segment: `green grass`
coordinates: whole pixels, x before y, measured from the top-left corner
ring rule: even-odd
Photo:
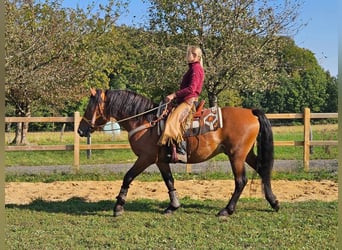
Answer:
[[[281,203],[281,210],[277,213],[272,211],[267,203],[260,199],[240,199],[236,213],[225,219],[215,217],[216,213],[227,204],[223,201],[201,201],[185,198],[181,200],[182,206],[173,216],[165,216],[161,214],[167,203],[158,201],[145,199],[128,201],[125,207],[126,211],[122,217],[112,218],[113,201],[87,202],[76,197],[63,202],[49,202],[37,200],[27,205],[7,205],[5,209],[7,222],[5,240],[6,249],[323,249],[337,249],[337,202],[323,202],[317,201],[290,203]]]
[[[280,127],[273,127],[274,141],[304,141],[303,126],[282,126]],[[311,125],[312,133],[312,140],[337,140],[337,134],[338,124],[324,124],[322,125]],[[301,160],[303,157],[303,147],[297,146],[275,146],[275,159],[292,159]],[[310,155],[310,159],[337,159],[338,146],[314,146],[313,149],[313,154]]]
[[[5,157],[5,166],[29,166],[52,165],[73,165],[73,151],[33,151],[29,152],[21,151],[16,152],[6,152]],[[106,164],[134,162],[137,158],[130,149],[119,149],[117,150],[92,150],[92,155],[90,159],[87,158],[86,151],[82,150],[80,156],[80,165],[91,164]],[[28,133],[28,140],[31,145],[67,145],[73,144],[73,133],[69,132],[62,134],[58,132],[44,133]],[[300,126],[273,127],[274,141],[291,141],[295,140],[299,141],[303,140],[303,128]],[[299,146],[275,146],[275,159],[296,160],[302,160],[303,156],[303,148]],[[337,124],[329,124],[325,125],[316,125],[312,126],[314,140],[337,140]],[[128,143],[127,138],[127,133],[123,132],[119,135],[106,134],[102,132],[95,132],[92,136],[92,144],[117,143],[123,144]],[[315,146],[313,154],[310,155],[310,159],[337,159],[338,146]],[[222,153],[211,160],[214,161],[226,161],[227,157]],[[14,137],[13,133],[6,133],[5,138],[6,142],[10,142]],[[81,143],[86,144],[86,139],[81,137]]]
[[[6,152],[5,157],[5,166],[37,166],[60,165],[73,165],[74,153],[73,151],[15,151],[13,152]],[[137,158],[130,149],[118,149],[114,150],[92,150],[92,155],[88,160],[86,151],[82,150],[80,153],[80,164],[85,165],[121,163],[134,162]],[[28,140],[31,145],[72,145],[74,140],[72,132],[64,133],[61,137],[61,134],[57,132],[50,132],[37,133],[33,132],[28,134]],[[115,136],[101,132],[97,132],[92,135],[92,144],[99,144],[113,143],[120,144],[128,144],[127,137],[127,133],[123,132],[119,135],[115,135]],[[10,142],[14,135],[13,133],[6,133],[6,141]],[[86,144],[86,138],[80,138],[81,144]]]
[[[5,182],[43,182],[48,183],[56,181],[111,181],[122,180],[125,173],[104,173],[100,172],[84,173],[81,172],[77,173],[60,173],[38,174],[13,174],[7,173],[5,177]],[[338,181],[338,176],[335,171],[325,170],[314,170],[306,171],[302,169],[297,169],[293,171],[273,171],[272,176],[272,180],[287,180],[291,181],[302,180],[309,180],[313,181],[330,180],[336,182]],[[200,173],[182,173],[174,172],[173,175],[176,180],[217,180],[234,179],[232,172],[212,171],[205,171]],[[152,173],[144,172],[135,178],[140,181],[163,181],[160,172]],[[255,179],[259,179],[259,176],[253,171],[247,171],[247,176],[249,180]]]
[[[38,166],[61,165],[73,165],[74,159],[74,155],[73,151],[23,151],[19,152],[5,152],[5,166]],[[81,151],[80,156],[80,164],[83,165],[111,164],[116,163],[129,163],[134,162],[137,158],[134,154],[130,149],[117,149],[113,150],[92,150],[92,156],[88,159],[85,151]]]
[[[291,203],[281,202],[281,210],[277,213],[272,211],[265,199],[240,199],[235,214],[225,219],[216,218],[215,214],[226,205],[226,201],[212,200],[201,201],[187,198],[181,199],[182,206],[173,216],[163,216],[162,211],[168,206],[168,201],[158,201],[146,199],[127,200],[125,215],[117,219],[112,217],[113,200],[106,200],[95,202],[88,202],[76,196],[66,201],[50,201],[36,200],[26,205],[6,205],[5,210],[6,223],[5,234],[5,249],[322,249],[337,249],[337,232],[338,202],[311,201]],[[55,152],[6,152],[5,157],[6,166],[72,165],[74,152]],[[41,181],[46,182],[76,180],[122,180],[123,173],[80,173],[75,174],[59,173],[32,175],[24,175],[6,174],[6,181]],[[135,157],[130,150],[93,150],[92,159],[87,159],[84,150],[81,155],[81,164],[99,164],[134,161]],[[303,180],[318,180],[328,179],[337,182],[337,174],[326,170],[308,171],[299,168],[294,171],[282,172],[273,171],[272,179]],[[200,174],[173,173],[176,180],[202,179],[233,179],[232,173],[208,171]],[[47,136],[44,132],[42,136],[37,134],[29,139],[32,144],[72,144],[72,137],[67,137],[67,133],[61,138],[55,134]],[[301,147],[276,147],[276,159],[301,159]],[[300,132],[296,132],[297,128],[291,127],[286,136],[280,128],[274,128],[275,140],[302,140]],[[337,159],[337,147],[319,149],[315,147],[315,154],[311,158],[324,159]],[[160,173],[143,173],[136,178],[142,181],[162,181]],[[99,132],[97,137],[93,136],[93,143],[113,143],[112,138]],[[334,139],[336,128],[321,133],[327,140]],[[257,178],[252,171],[248,171],[248,179]],[[126,143],[117,138],[116,143]]]

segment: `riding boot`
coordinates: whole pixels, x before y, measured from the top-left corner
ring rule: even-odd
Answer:
[[[187,158],[186,141],[182,140],[184,141],[181,141],[181,142],[177,144],[176,150],[178,161],[179,162],[183,163],[187,163]]]

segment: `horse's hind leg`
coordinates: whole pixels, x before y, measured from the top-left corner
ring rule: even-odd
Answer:
[[[236,157],[230,157],[230,161],[231,163],[232,169],[235,179],[235,189],[233,194],[229,202],[225,208],[220,211],[217,215],[220,216],[227,216],[233,214],[235,210],[236,204],[243,190],[247,183],[247,178],[246,176],[243,157],[238,157],[234,156]]]
[[[169,205],[164,211],[165,214],[169,214],[173,212],[179,208],[180,207],[180,203],[177,197],[176,190],[174,187],[174,179],[171,172],[170,165],[167,163],[157,163],[157,165],[160,171],[164,181],[168,189],[168,191],[170,199],[170,203]]]
[[[253,148],[249,153],[246,159],[246,161],[259,175],[261,177],[264,190],[265,197],[266,199],[274,210],[277,211],[279,210],[279,203],[274,194],[273,193],[271,185],[271,170],[272,170],[271,166],[267,167],[260,165],[259,167],[257,164],[257,157],[253,151]]]

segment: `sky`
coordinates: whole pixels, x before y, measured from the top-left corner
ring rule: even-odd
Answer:
[[[338,70],[338,0],[306,0],[306,3],[304,3],[300,17],[304,21],[309,24],[301,30],[298,34],[293,37],[297,46],[308,49],[314,53],[319,63],[325,70],[329,70],[332,76],[337,76]]]
[[[299,21],[308,24],[301,29],[298,33],[292,36],[297,46],[312,51],[317,59],[319,64],[333,76],[337,76],[338,72],[338,0],[303,0],[304,2],[299,15]],[[142,23],[147,16],[148,5],[141,0],[131,0],[128,9],[129,13],[122,15],[118,21],[119,26],[120,24],[133,25]],[[95,2],[96,4],[105,3],[107,0],[64,0],[64,5],[68,7],[75,7],[78,3],[80,7],[85,7],[88,3]],[[286,0],[278,0],[282,2]]]

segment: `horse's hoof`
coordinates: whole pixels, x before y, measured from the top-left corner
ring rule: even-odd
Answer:
[[[217,217],[226,217],[234,213],[232,212],[234,211],[231,211],[226,208],[222,209],[217,215]]]
[[[164,210],[163,214],[167,215],[171,214],[179,208],[179,206],[177,207],[175,207],[171,205],[170,205]]]
[[[121,212],[114,211],[113,216],[114,217],[118,217],[123,215],[123,211],[119,211]]]
[[[113,215],[114,217],[118,217],[122,215],[123,215],[124,211],[123,207],[115,207],[113,211]]]
[[[272,208],[276,211],[274,212],[278,212],[280,208],[278,200],[277,199],[273,205],[272,203]]]

